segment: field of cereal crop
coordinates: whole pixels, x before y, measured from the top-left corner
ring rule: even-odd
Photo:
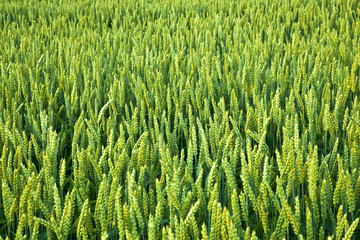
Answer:
[[[350,239],[360,239],[360,67],[360,1],[354,0],[145,0],[103,0],[17,1],[3,0],[0,4],[0,239],[102,239],[179,239],[184,240],[211,239]]]

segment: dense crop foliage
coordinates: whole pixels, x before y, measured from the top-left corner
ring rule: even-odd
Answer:
[[[296,1],[280,0],[248,1],[214,0],[92,1],[88,0],[68,1],[54,3],[39,1],[0,1],[0,239],[292,239],[360,239],[359,219],[360,208],[360,2],[356,0],[300,0]]]

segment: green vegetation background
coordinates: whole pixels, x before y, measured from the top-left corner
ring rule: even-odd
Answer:
[[[0,1],[0,239],[258,239],[360,239],[359,219],[360,211],[360,74],[360,2],[356,0],[252,1],[211,0],[95,1],[83,0],[70,1]]]

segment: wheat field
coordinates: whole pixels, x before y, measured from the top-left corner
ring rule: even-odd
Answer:
[[[360,1],[354,0],[138,0],[101,0],[20,1],[2,0],[0,4],[0,239],[122,239],[179,239],[184,240],[253,239],[360,239],[360,83]]]

